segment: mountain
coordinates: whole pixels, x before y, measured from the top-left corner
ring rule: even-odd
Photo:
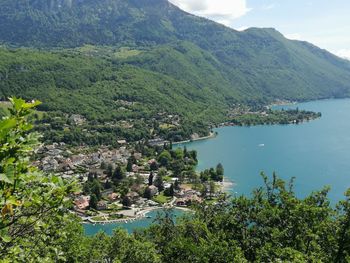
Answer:
[[[12,51],[4,48],[0,54],[2,60],[10,56],[11,60],[1,64],[1,74],[7,77],[7,82],[1,84],[1,97],[15,94],[28,96],[41,97],[47,93],[47,108],[67,111],[67,104],[81,112],[91,112],[91,109],[83,111],[73,102],[70,96],[61,108],[58,102],[65,97],[50,96],[51,93],[61,94],[72,87],[87,98],[96,92],[99,82],[106,84],[111,78],[105,71],[119,78],[122,72],[128,71],[129,81],[139,81],[142,87],[142,79],[146,76],[153,79],[155,83],[150,85],[160,93],[157,101],[165,100],[162,88],[167,79],[167,95],[174,99],[164,104],[168,111],[186,111],[192,107],[201,110],[205,104],[211,105],[222,114],[236,103],[257,104],[265,104],[278,99],[303,100],[346,97],[350,95],[350,62],[339,58],[326,51],[306,42],[288,40],[276,30],[268,28],[263,29],[253,28],[240,32],[203,18],[186,13],[165,0],[0,0],[0,43],[12,48],[25,47],[29,49],[19,51],[16,56],[9,55]],[[147,89],[137,88],[131,85],[124,89],[119,82],[106,89],[112,98],[125,97],[130,93],[142,92],[144,101],[155,102]],[[112,110],[105,103],[102,109],[110,115]],[[89,99],[97,104],[101,103],[95,97]],[[80,72],[89,65],[93,67],[85,72]],[[188,103],[189,107],[174,107]],[[76,68],[80,63],[84,63],[82,69]],[[92,107],[101,112],[101,107]],[[51,58],[47,61],[40,56]],[[12,78],[9,82],[9,71]],[[50,93],[45,91],[50,87]],[[46,50],[45,52],[32,49]]]

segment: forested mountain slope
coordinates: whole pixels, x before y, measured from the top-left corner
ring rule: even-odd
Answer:
[[[60,111],[66,113],[80,113],[92,120],[106,121],[122,119],[151,117],[161,112],[176,113],[193,118],[209,116],[209,110],[214,112],[210,115],[223,116],[219,112],[222,106],[218,106],[223,98],[207,89],[197,89],[187,83],[159,73],[143,69],[130,65],[119,65],[101,57],[91,57],[66,51],[54,52],[42,52],[24,49],[12,50],[0,49],[0,89],[2,98],[6,98],[13,94],[17,94],[27,99],[35,98],[45,102],[39,109],[46,111]]]
[[[223,115],[227,108],[239,103],[264,104],[277,99],[304,100],[350,96],[350,63],[314,46],[309,43],[289,40],[274,29],[263,29],[253,28],[239,32],[214,22],[188,14],[165,0],[23,0],[0,0],[0,40],[5,46],[39,48],[48,50],[42,54],[34,50],[19,51],[14,57],[5,48],[1,53],[1,79],[1,97],[12,95],[22,95],[43,98],[44,104],[50,109],[57,109],[63,104],[66,111],[71,109],[68,104],[80,113],[92,112],[84,109],[90,105],[98,115],[115,114],[111,103],[102,103],[97,93],[105,98],[103,90],[117,100],[126,96],[143,94],[142,99],[145,103],[157,101],[175,112],[211,105]],[[111,79],[111,75],[120,80],[128,70],[128,81],[124,82],[125,88],[121,91],[121,83]],[[78,90],[87,101],[82,100],[80,107],[72,100]],[[148,90],[148,85],[157,90],[158,97]],[[145,76],[154,80],[157,84],[149,84]],[[138,89],[128,82],[138,82]],[[68,87],[72,92],[65,96]],[[176,106],[186,104],[186,108]]]

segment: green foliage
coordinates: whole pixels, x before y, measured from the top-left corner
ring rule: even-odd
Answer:
[[[13,95],[20,95],[27,99],[37,98],[45,103],[38,109],[51,112],[48,116],[44,116],[40,130],[48,142],[64,142],[75,145],[87,144],[92,145],[106,144],[116,146],[118,138],[133,141],[151,138],[154,134],[172,141],[188,140],[192,134],[208,135],[208,124],[225,122],[227,110],[240,104],[261,105],[280,99],[293,100],[306,100],[350,96],[350,63],[305,42],[287,40],[277,30],[252,28],[242,32],[238,32],[208,20],[190,15],[163,0],[141,1],[110,0],[94,1],[32,0],[0,0],[0,40],[11,45],[19,46],[56,48],[50,51],[0,48],[0,97],[4,99]],[[179,114],[181,121],[180,126],[162,122],[157,113]],[[76,113],[88,118],[84,125],[76,126],[70,124],[69,115]],[[133,120],[131,128],[126,128],[119,122]],[[246,116],[249,124],[255,116]],[[94,44],[82,46],[86,43]]]
[[[159,162],[161,166],[167,167],[171,161],[172,159],[171,155],[170,155],[169,151],[165,150],[158,156],[158,162]]]
[[[164,184],[163,179],[163,177],[161,173],[159,173],[156,177],[154,181],[154,185],[157,187],[159,192],[163,191],[164,189],[163,182]]]
[[[125,173],[121,167],[122,166],[117,166],[114,171],[114,172],[112,176],[112,180],[117,183],[118,182],[119,182],[125,178],[126,177]]]
[[[0,79],[4,78],[0,83],[0,98],[4,99],[13,95],[20,95],[27,99],[37,98],[44,102],[38,109],[49,113],[42,116],[38,129],[48,142],[63,142],[73,145],[79,145],[83,143],[93,145],[105,144],[117,146],[117,140],[122,138],[128,141],[137,141],[150,138],[153,127],[152,118],[160,123],[161,119],[158,113],[179,114],[181,121],[181,126],[175,126],[167,130],[158,129],[154,131],[167,139],[175,141],[187,139],[195,132],[201,135],[207,135],[209,122],[221,120],[225,114],[219,110],[222,106],[218,99],[191,86],[185,82],[164,75],[128,65],[119,65],[106,59],[76,54],[67,51],[57,52],[40,52],[32,50],[22,50],[10,51],[0,47]],[[80,125],[74,125],[71,120],[71,114],[80,114],[87,120]],[[130,123],[129,127],[124,127],[123,122]]]
[[[37,146],[39,135],[30,131],[34,126],[27,120],[33,108],[41,103],[37,101],[26,103],[23,99],[12,98],[10,111],[11,115],[3,119],[0,123],[0,204],[1,211],[0,232],[0,255],[10,259],[34,261],[57,260],[59,261],[65,257],[61,255],[62,251],[58,241],[66,234],[64,231],[60,232],[59,228],[68,224],[72,221],[65,212],[70,203],[66,197],[75,189],[73,183],[65,182],[59,177],[51,175],[45,175],[32,166],[30,158]]]
[[[220,162],[216,167],[216,169],[212,168],[208,169],[206,169],[200,173],[200,178],[202,182],[212,181],[217,182],[222,182],[224,177],[224,169],[222,164]]]
[[[98,199],[96,195],[95,194],[91,194],[89,204],[90,209],[95,209],[95,210],[97,209]]]
[[[298,124],[307,121],[313,120],[321,117],[321,113],[317,113],[309,111],[305,111],[296,109],[294,110],[269,110],[263,114],[261,112],[257,113],[248,113],[244,114],[231,118],[230,122],[235,125],[244,126],[258,125],[275,124],[293,124],[291,123]]]
[[[145,230],[130,235],[119,229],[111,236],[101,233],[93,237],[84,236],[81,225],[67,213],[65,196],[75,189],[71,185],[53,176],[42,174],[30,165],[29,158],[37,142],[35,134],[28,132],[32,128],[26,120],[34,103],[27,103],[19,99],[12,99],[13,107],[10,117],[3,119],[0,126],[1,152],[1,168],[0,187],[2,214],[0,228],[1,233],[0,252],[6,262],[163,262],[305,262],[345,262],[349,259],[350,237],[350,190],[346,194],[346,199],[333,208],[327,197],[329,189],[325,188],[302,199],[297,198],[293,190],[293,179],[288,185],[274,174],[271,181],[262,173],[265,186],[253,191],[252,196],[239,196],[228,199],[224,196],[219,198],[215,203],[205,203],[197,205],[194,213],[174,222],[169,210],[165,216],[157,218],[156,224]],[[167,151],[172,158],[187,158],[194,155],[185,149]],[[223,174],[223,167],[219,164],[216,169],[210,169],[208,173]],[[122,204],[129,207],[132,201],[125,196]],[[158,201],[163,202],[171,199],[161,194]],[[90,176],[91,188],[95,188],[94,177]],[[158,172],[162,177],[166,171],[162,169]],[[209,188],[216,188],[212,181]]]
[[[164,195],[170,197],[174,196],[174,185],[172,184],[171,183],[170,187],[165,189],[164,191]]]
[[[153,201],[154,201],[160,204],[165,204],[169,202],[170,200],[171,202],[171,198],[169,196],[165,195],[165,192],[161,192],[160,194],[154,197],[153,196]]]
[[[194,216],[188,217],[175,224],[170,217],[160,218],[158,224],[146,230],[143,234],[149,240],[155,244],[162,257],[162,262],[347,262],[350,241],[349,236],[349,198],[339,204],[338,209],[333,209],[327,197],[328,189],[313,193],[304,199],[298,199],[293,192],[293,180],[287,185],[274,174],[270,182],[266,176],[262,174],[265,183],[265,187],[255,190],[251,197],[238,196],[230,200],[222,199],[216,204],[209,205],[208,203],[198,207]]]
[[[239,100],[248,103],[255,103],[278,98],[282,99],[297,100],[349,96],[350,63],[335,56],[308,43],[288,40],[275,30],[253,28],[240,32],[231,29],[211,21],[188,14],[163,0],[140,1],[112,0],[91,1],[35,0],[22,1],[18,0],[0,0],[0,40],[4,43],[17,46],[57,48],[83,47],[78,51],[89,56],[99,56],[111,59],[116,63],[125,63],[148,69],[180,80],[191,86],[192,91],[199,90],[224,102],[235,103]],[[83,76],[72,74],[70,78],[55,81],[74,88],[87,83]],[[81,47],[87,43],[98,46],[112,46],[113,48],[100,48],[89,45]],[[14,67],[22,72],[28,69],[18,64]],[[91,71],[91,80],[99,79],[99,75]],[[77,68],[71,67],[76,71],[87,65],[82,63]],[[9,76],[6,71],[1,74],[5,78]]]
[[[161,263],[160,258],[156,251],[154,244],[151,243],[146,240],[142,239],[136,239],[135,237],[128,235],[126,231],[120,229],[116,229],[111,237],[106,235],[107,234],[101,233],[97,234],[96,236],[89,240],[88,247],[89,252],[86,256],[83,262],[113,262],[117,263],[119,262],[132,263],[136,262],[145,263]]]

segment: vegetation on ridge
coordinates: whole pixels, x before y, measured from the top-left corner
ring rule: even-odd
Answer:
[[[224,197],[215,204],[198,205],[195,214],[184,218],[177,223],[172,220],[170,214],[160,218],[150,228],[137,231],[131,235],[120,229],[115,230],[112,236],[100,233],[93,237],[84,236],[82,226],[66,212],[64,198],[75,188],[52,175],[48,177],[37,171],[29,164],[28,157],[32,154],[37,141],[35,136],[29,132],[31,127],[27,120],[30,110],[36,103],[26,103],[22,100],[12,99],[14,107],[11,116],[0,123],[1,154],[0,199],[1,214],[0,229],[0,262],[136,262],[146,263],[151,262],[271,262],[279,261],[300,262],[348,262],[350,258],[350,192],[346,193],[345,200],[339,202],[335,208],[331,206],[327,196],[329,188],[313,193],[304,199],[296,198],[293,188],[293,180],[287,184],[281,180],[274,174],[271,181],[262,173],[265,187],[254,190],[251,197],[240,196],[229,199]]]
[[[350,96],[350,63],[312,45],[305,42],[288,40],[275,30],[253,28],[239,32],[208,20],[185,13],[165,0],[132,1],[120,0],[85,1],[43,0],[0,0],[0,39],[5,45],[22,46],[55,50],[55,53],[21,50],[14,54],[1,48],[1,66],[0,75],[2,96],[19,95],[29,98],[40,97],[48,109],[79,113],[101,120],[144,113],[145,109],[155,111],[156,105],[170,113],[180,114],[194,112],[190,118],[218,120],[227,109],[241,103],[250,105],[263,104],[279,99],[294,100],[306,100]],[[132,114],[125,112],[117,112],[113,100],[121,98],[142,102]]]

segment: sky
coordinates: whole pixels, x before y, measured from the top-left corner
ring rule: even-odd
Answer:
[[[287,38],[308,41],[339,56],[350,59],[350,0],[168,0],[188,12],[197,15],[209,18],[237,30],[243,30],[250,27],[265,27],[274,28],[284,34]]]

